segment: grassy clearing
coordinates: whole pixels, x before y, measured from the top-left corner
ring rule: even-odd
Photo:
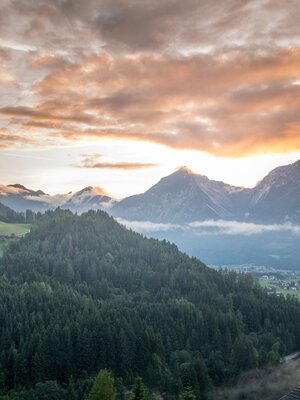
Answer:
[[[260,278],[259,283],[261,286],[261,287],[265,288],[270,285],[268,284],[270,283],[266,280],[263,280],[261,279]]]
[[[0,235],[13,235],[19,236],[29,232],[30,228],[30,225],[28,224],[23,224],[9,223],[5,223],[0,221]]]
[[[0,237],[1,235],[8,236],[15,235],[16,237],[21,236],[29,232],[30,228],[29,224],[6,223],[5,223],[1,221],[0,222]],[[6,240],[0,241],[0,258],[2,257],[6,248],[11,241],[16,239],[11,238]]]

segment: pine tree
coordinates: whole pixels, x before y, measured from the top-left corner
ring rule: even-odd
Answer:
[[[183,391],[180,396],[180,400],[196,400],[196,397],[191,387],[186,387]]]
[[[142,378],[138,377],[135,380],[135,381],[130,399],[131,400],[144,400],[145,398],[145,390]]]
[[[113,377],[108,370],[104,369],[98,373],[98,374],[93,385],[88,397],[88,400],[114,400],[115,398],[114,379]]]

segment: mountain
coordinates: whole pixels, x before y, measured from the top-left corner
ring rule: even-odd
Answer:
[[[293,164],[277,168],[270,172],[255,188],[251,189],[232,186],[222,182],[211,180],[205,176],[196,174],[184,167],[164,178],[144,193],[126,198],[113,206],[111,210],[112,215],[129,220],[148,221],[163,223],[188,223],[193,221],[214,220],[226,220],[249,221],[264,223],[275,223],[288,221],[295,222],[300,222],[300,160]]]
[[[87,211],[90,209],[108,209],[113,205],[114,201],[102,188],[89,186],[81,190],[72,194],[68,201],[63,204],[61,207],[80,212]]]
[[[282,221],[300,222],[300,159],[296,162],[289,165],[279,167],[271,171],[251,192],[251,197],[248,211],[250,219],[262,222],[284,222]]]
[[[60,206],[80,213],[92,209],[101,209],[109,211],[113,216],[129,220],[184,224],[196,221],[213,220],[231,220],[261,223],[280,223],[288,221],[295,223],[300,223],[300,160],[292,164],[276,168],[252,189],[237,187],[219,181],[211,180],[206,176],[194,173],[186,167],[182,167],[170,175],[163,178],[156,184],[144,193],[128,197],[118,202],[108,195],[102,188],[89,186],[75,193],[52,195],[47,194],[40,190],[35,191],[18,184],[5,186],[0,184],[0,202],[16,211],[24,211],[29,208],[35,211],[42,211]]]
[[[180,252],[175,245],[144,237],[123,227],[105,212],[93,211],[77,215],[67,210],[58,209],[38,216],[30,232],[7,249],[0,261],[0,302],[1,331],[0,340],[1,354],[0,373],[2,381],[0,399],[12,400],[35,399],[86,399],[85,389],[100,369],[107,368],[119,379],[119,385],[130,386],[135,376],[141,376],[148,387],[175,399],[184,387],[191,386],[199,398],[204,399],[211,386],[225,386],[230,384],[244,371],[264,365],[298,349],[300,345],[300,303],[289,298],[269,296],[250,275],[211,270],[198,260]],[[73,388],[64,397],[56,395],[57,384],[64,390],[72,384]],[[42,383],[48,384],[49,396],[41,395]],[[73,395],[74,390],[78,391],[78,396]]]
[[[222,182],[211,180],[205,176],[196,174],[185,167],[183,167],[172,174],[161,179],[158,183],[142,194],[129,197],[114,205],[111,212],[114,216],[132,220],[147,220],[155,222],[188,223],[196,220],[217,219],[230,219],[237,213],[236,209],[238,196],[242,197],[244,193],[244,189],[226,184]]]
[[[48,209],[53,209],[57,207],[68,208],[74,211],[81,212],[91,209],[109,209],[114,202],[112,198],[108,196],[103,189],[96,187],[89,186],[77,192],[73,193],[51,195],[47,194],[40,190],[31,190],[20,184],[14,184],[12,185],[0,185],[0,201],[6,206],[18,212],[23,212],[29,209],[36,212],[40,211],[44,211]]]
[[[9,186],[0,185],[0,199],[1,203],[11,208],[16,211],[21,212],[25,211],[26,209],[30,209],[34,211],[43,211],[48,208],[48,204],[45,198],[47,196],[44,192],[40,190],[36,191],[29,189],[22,185],[18,184],[8,185]]]

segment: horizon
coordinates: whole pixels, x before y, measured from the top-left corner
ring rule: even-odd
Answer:
[[[298,2],[275,3],[270,0],[245,1],[227,0],[220,4],[189,0],[184,4],[171,0],[162,3],[129,1],[112,3],[107,0],[84,0],[50,3],[45,0],[34,2],[4,0],[1,12],[0,69],[0,184],[16,182],[52,193],[75,191],[87,186],[101,186],[115,197],[121,198],[144,191],[182,165],[211,179],[242,187],[252,187],[275,167],[292,163],[300,158],[300,31],[297,18]]]
[[[291,165],[299,161],[300,161],[300,158],[291,163],[282,165],[278,165],[273,168],[266,173],[261,179],[256,181],[255,185],[250,187],[251,186],[232,185],[225,181],[214,179],[204,174],[195,171],[184,165],[179,166],[173,170],[168,174],[162,176],[150,186],[146,188],[144,192],[140,192],[132,193],[127,196],[121,196],[115,195],[107,190],[106,188],[100,185],[87,185],[83,187],[79,187],[79,188],[63,192],[51,192],[47,191],[47,184],[44,188],[40,187],[28,186],[21,182],[17,182],[4,184],[0,181],[0,185],[8,186],[14,186],[19,185],[24,187],[27,189],[36,191],[41,190],[46,194],[51,196],[56,195],[69,194],[73,194],[89,187],[101,189],[103,193],[113,198],[118,201],[130,196],[139,194],[143,193],[148,190],[155,185],[160,182],[160,180],[169,176],[181,170],[186,170],[190,174],[198,176],[202,176],[208,178],[208,180],[222,182],[229,185],[245,189],[249,189],[253,188],[260,183],[262,179],[266,177],[270,172],[279,167]]]

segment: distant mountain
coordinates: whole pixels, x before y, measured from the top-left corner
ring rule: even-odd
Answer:
[[[23,212],[30,209],[36,212],[39,211],[44,211],[48,209],[53,209],[59,206],[63,208],[68,208],[74,211],[81,212],[91,209],[104,209],[108,210],[114,201],[103,189],[89,186],[79,191],[74,193],[51,195],[47,194],[40,190],[31,190],[20,184],[15,184],[13,185],[0,185],[0,202],[18,212]]]
[[[81,190],[72,194],[68,201],[62,205],[62,208],[65,208],[80,212],[87,211],[91,209],[104,209],[108,210],[112,205],[114,201],[102,188],[89,186]]]
[[[167,222],[178,223],[189,222],[197,220],[214,219],[229,219],[236,213],[237,197],[241,195],[244,189],[226,184],[222,182],[211,180],[205,176],[196,174],[191,171],[186,167],[182,167],[171,175],[161,179],[158,183],[142,194],[129,197],[114,205],[111,212],[114,216],[132,220],[148,220],[156,222]]]
[[[205,176],[196,174],[185,167],[181,168],[172,174],[163,178],[156,184],[144,193],[126,198],[113,206],[111,210],[112,215],[130,220],[159,222],[164,223],[188,223],[193,221],[214,220],[218,219],[274,223],[287,221],[300,222],[300,160],[293,164],[277,168],[270,172],[255,188],[251,189],[232,186],[222,182],[211,180]]]
[[[6,185],[0,185],[0,199],[1,203],[8,207],[9,207],[16,211],[21,212],[25,211],[26,209],[30,209],[34,211],[42,211],[48,208],[48,204],[44,197],[48,197],[44,192],[40,190],[36,191],[29,189],[22,185],[18,184],[4,186]]]

